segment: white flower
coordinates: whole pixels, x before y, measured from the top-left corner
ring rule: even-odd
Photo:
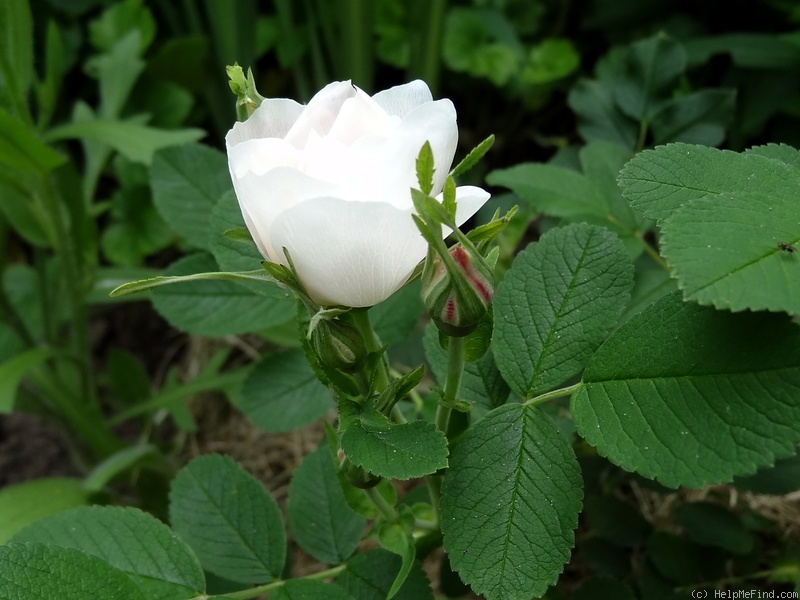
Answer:
[[[266,99],[247,121],[235,124],[226,137],[230,172],[245,222],[263,256],[270,261],[288,265],[282,249],[286,248],[309,295],[320,304],[365,307],[380,303],[403,285],[428,249],[411,218],[413,210],[410,188],[417,187],[415,161],[424,142],[429,141],[433,151],[435,171],[433,195],[440,194],[453,159],[458,139],[455,108],[449,99],[434,101],[426,84],[419,80],[369,96],[349,82],[333,82],[320,91],[305,106],[288,99]],[[489,199],[489,193],[472,185],[457,188],[458,224],[463,223]]]

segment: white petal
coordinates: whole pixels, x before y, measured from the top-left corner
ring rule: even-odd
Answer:
[[[297,167],[302,159],[302,153],[291,144],[283,139],[271,138],[267,139],[255,139],[243,142],[228,148],[228,158],[231,171],[235,177],[241,177],[248,172],[260,175],[278,166]]]
[[[372,306],[387,298],[405,283],[415,267],[426,255],[426,244],[415,227],[409,211],[403,211],[382,202],[350,202],[336,198],[318,198],[303,202],[281,213],[271,228],[271,241],[276,248],[286,247],[309,294],[320,304],[359,307]]]
[[[373,96],[373,100],[385,110],[390,115],[398,116],[403,118],[414,109],[433,100],[430,90],[425,82],[421,80],[416,80],[409,83],[393,87],[378,93]]]
[[[274,221],[280,213],[310,198],[328,196],[337,191],[331,184],[314,179],[294,169],[286,167],[277,167],[260,176],[249,171],[241,177],[232,176],[235,191],[247,225],[262,254],[274,262],[281,262],[284,256],[275,251],[276,246],[271,243],[270,230]]]
[[[365,93],[359,89],[356,95],[345,100],[337,117],[328,134],[345,144],[350,145],[356,140],[366,135],[377,135],[388,138],[401,123],[400,117],[391,117],[371,98]]]
[[[456,222],[459,227],[475,214],[492,196],[488,192],[476,186],[460,186],[456,188],[456,203],[457,207],[456,214]],[[443,196],[440,195],[436,198],[441,202]]]
[[[254,139],[269,138],[284,138],[303,111],[305,107],[293,100],[287,99],[265,99],[249,118],[245,122],[236,123],[226,136],[226,144],[229,149],[243,142]]]
[[[321,136],[327,135],[334,123],[344,102],[357,94],[357,89],[348,81],[346,82],[333,82],[318,92],[310,101],[285,137],[290,142],[298,149],[303,149],[312,130]]]
[[[443,186],[454,157],[458,139],[455,110],[451,101],[445,99],[424,104],[408,114],[388,142],[381,161],[384,166],[383,175],[387,183],[386,189],[403,191],[402,200],[408,208],[412,206],[409,189],[418,187],[416,175],[416,160],[420,150],[427,140],[430,144],[433,152],[435,168],[433,194],[438,194]]]

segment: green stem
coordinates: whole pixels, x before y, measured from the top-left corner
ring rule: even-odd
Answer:
[[[307,579],[316,580],[334,578],[346,569],[346,563],[344,563],[332,568],[299,578],[275,581],[271,583],[236,592],[230,592],[220,595],[198,595],[189,600],[212,600],[216,598],[223,598],[231,600],[245,600],[252,599],[284,586],[289,581],[301,579]]]
[[[364,340],[366,349],[370,353],[382,353],[381,359],[376,367],[375,373],[369,375],[374,375],[376,391],[381,392],[388,388],[390,382],[388,364],[384,349],[374,330],[371,325],[367,309],[355,309],[350,312],[354,324]]]
[[[541,404],[552,399],[558,398],[571,395],[584,384],[581,382],[573,385],[548,392],[526,400],[524,403],[525,406],[533,406]]]
[[[397,510],[386,501],[376,487],[372,487],[363,490],[366,496],[375,507],[383,518],[389,521],[395,521],[398,516]]]
[[[645,146],[647,134],[649,127],[649,123],[647,119],[643,118],[640,122],[639,132],[634,154],[636,154],[643,150]]]
[[[670,268],[664,260],[652,246],[644,240],[642,240],[644,247],[645,252],[661,267],[669,272]]]
[[[444,19],[446,11],[447,0],[418,0],[413,4],[414,16],[414,29],[411,33],[412,37],[411,57],[409,63],[408,75],[409,80],[417,78],[423,79],[435,94],[438,88],[440,75],[442,38],[444,29]]]
[[[436,419],[436,427],[447,436],[452,407],[457,399],[464,367],[464,337],[451,337],[449,340],[449,345],[447,373],[443,399],[437,408]]]
[[[375,51],[373,41],[374,37],[373,26],[373,0],[344,0],[343,5],[341,26],[342,39],[340,40],[344,48],[347,58],[346,71],[342,76],[351,78],[354,83],[368,92],[373,92],[373,71]]]

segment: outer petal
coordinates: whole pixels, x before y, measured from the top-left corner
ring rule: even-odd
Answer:
[[[403,118],[410,112],[423,104],[433,101],[432,95],[426,83],[421,80],[416,80],[405,84],[396,86],[378,93],[373,96],[373,100],[385,110],[387,114]]]
[[[312,298],[324,305],[340,305],[354,307],[372,306],[387,298],[406,282],[416,265],[426,256],[426,245],[413,222],[409,211],[403,211],[383,202],[354,202],[328,197],[305,201],[281,213],[272,225],[270,237],[275,248],[288,248],[301,279]]]
[[[438,194],[442,189],[454,157],[458,139],[455,108],[450,100],[444,99],[422,105],[408,114],[388,142],[382,160],[384,167],[383,175],[386,182],[386,189],[391,190],[402,189],[406,191],[411,187],[419,187],[416,178],[416,159],[425,141],[429,141],[433,152],[435,169],[433,194]],[[405,194],[407,206],[412,206],[410,195]]]
[[[236,123],[226,136],[226,144],[229,149],[243,142],[254,139],[269,138],[284,138],[295,122],[299,118],[305,107],[293,100],[287,99],[265,99],[249,118],[243,122]]]
[[[456,188],[456,202],[457,206],[456,215],[456,222],[459,227],[471,217],[490,199],[491,195],[486,191],[476,186],[460,186]],[[441,194],[436,198],[441,202],[443,198]]]
[[[306,200],[322,196],[329,196],[336,192],[336,188],[330,184],[310,177],[294,169],[287,167],[277,167],[262,175],[249,172],[240,177],[232,176],[235,191],[247,225],[262,254],[274,262],[283,262],[283,254],[275,251],[282,246],[272,244],[270,232],[273,223],[281,213]]]
[[[248,172],[260,175],[278,166],[297,167],[303,157],[301,152],[295,149],[293,145],[282,139],[273,138],[249,140],[228,148],[228,158],[230,171],[234,177],[241,177]]]

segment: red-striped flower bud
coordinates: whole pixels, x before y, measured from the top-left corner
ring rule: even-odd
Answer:
[[[469,252],[459,244],[450,250],[448,257],[444,260],[438,255],[434,256],[432,265],[426,268],[423,278],[423,290],[422,294],[428,313],[439,330],[452,337],[466,336],[476,328],[486,312],[494,294],[493,271],[484,258],[475,252]]]

